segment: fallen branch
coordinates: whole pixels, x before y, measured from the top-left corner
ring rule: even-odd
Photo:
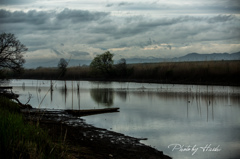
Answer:
[[[106,108],[104,109],[96,109],[80,110],[65,110],[66,112],[73,115],[80,116],[92,115],[97,114],[108,113],[115,112],[119,112],[119,108]]]
[[[11,98],[14,99],[16,102],[17,100],[17,104],[18,103],[20,108],[23,109],[28,108],[32,109],[32,106],[26,103],[27,104],[23,104],[17,99],[19,98]]]
[[[11,92],[2,92],[4,93],[0,93],[0,95],[1,95],[7,98],[15,100],[19,105],[20,108],[23,109],[28,108],[32,108],[32,106],[28,104],[29,100],[30,102],[31,96],[30,94],[29,97],[28,102],[26,104],[22,104],[18,99],[19,95],[16,94]]]

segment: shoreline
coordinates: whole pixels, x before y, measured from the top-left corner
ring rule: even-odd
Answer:
[[[45,67],[33,69],[26,69],[24,73],[19,76],[10,75],[11,78],[29,79],[64,80],[71,80],[108,81],[133,82],[140,82],[166,84],[188,84],[205,85],[209,85],[240,86],[240,79],[239,75],[240,71],[240,60],[234,60],[230,61],[200,61],[196,62],[192,61],[186,62],[173,62],[153,63],[149,63],[127,64],[122,68],[115,67],[107,74],[93,72],[90,67],[86,66],[78,66],[68,67],[65,75],[60,77],[56,67]]]
[[[66,144],[69,149],[68,151],[76,158],[98,158],[102,159],[109,158],[115,158],[119,159],[130,158],[139,158],[168,159],[172,158],[163,154],[163,152],[141,143],[140,142],[141,139],[132,137],[116,132],[107,130],[102,128],[98,128],[87,123],[86,123],[84,119],[67,114],[65,111],[49,111],[38,109],[23,109],[22,112],[26,120],[35,123],[39,123],[40,127],[47,131],[50,136],[54,139],[59,139],[60,136],[64,136],[64,140]]]
[[[165,81],[161,80],[145,79],[141,80],[137,79],[113,79],[95,78],[91,78],[73,79],[44,79],[26,78],[17,78],[19,79],[14,78],[8,80],[48,80],[65,81],[88,81],[111,82],[124,82],[141,83],[147,83],[160,84],[164,84],[189,85],[200,85],[217,86],[240,86],[240,82],[233,83],[225,82],[201,82],[179,81]]]

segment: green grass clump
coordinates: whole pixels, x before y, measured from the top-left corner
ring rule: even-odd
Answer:
[[[58,150],[55,148],[56,146],[50,139],[46,132],[40,128],[25,121],[19,111],[18,105],[10,100],[4,97],[0,97],[0,158],[56,158],[60,158]]]

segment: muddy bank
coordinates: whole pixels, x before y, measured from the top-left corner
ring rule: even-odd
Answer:
[[[163,154],[164,153],[153,148],[140,143],[140,139],[131,137],[118,133],[104,129],[98,128],[88,124],[82,119],[78,117],[73,116],[69,114],[64,111],[51,111],[32,109],[26,109],[22,111],[26,119],[33,122],[39,122],[40,127],[46,130],[52,138],[58,142],[61,137],[63,141],[67,146],[67,150],[71,157],[76,158],[100,158],[104,159],[108,158],[125,159],[123,158],[148,159],[169,159],[171,158]]]

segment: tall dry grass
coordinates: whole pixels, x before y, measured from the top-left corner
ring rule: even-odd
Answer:
[[[227,83],[231,84],[232,83],[239,84],[240,78],[239,80],[240,68],[240,61],[204,61],[202,62],[170,62],[151,64],[134,64],[130,66],[134,70],[132,75],[129,77],[133,79],[156,80],[161,82],[182,83],[219,83]]]
[[[127,73],[125,76],[121,76],[120,70],[116,66],[113,75],[110,80],[114,80],[139,81],[149,81],[165,83],[198,83],[203,84],[208,83],[217,84],[240,85],[240,76],[239,78],[240,70],[240,61],[203,61],[199,62],[171,62],[155,63],[133,64],[127,64]],[[57,68],[46,68],[30,69],[26,69],[24,73],[20,78],[25,79],[55,79],[70,80],[99,79],[99,75],[95,76],[91,72],[90,68],[86,66],[80,66],[76,67],[69,67],[64,77],[59,78],[59,72]]]

